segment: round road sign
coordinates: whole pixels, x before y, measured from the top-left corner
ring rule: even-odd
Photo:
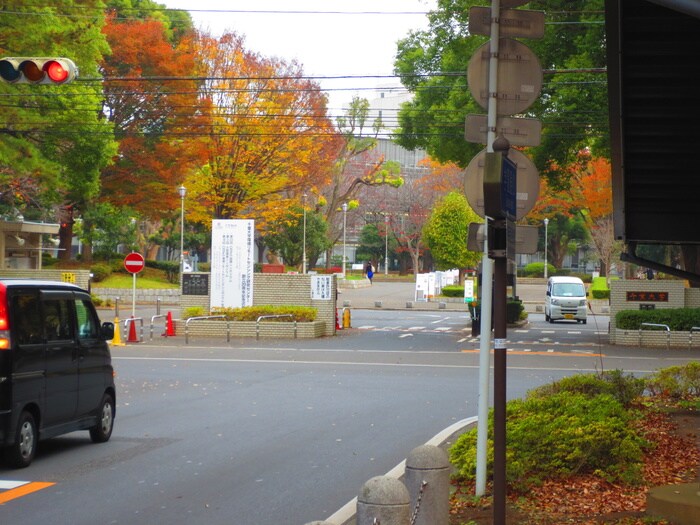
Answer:
[[[517,184],[516,203],[516,220],[522,219],[534,206],[539,195],[539,174],[533,162],[519,150],[509,149],[509,157],[516,165],[517,170],[516,175]],[[485,149],[474,157],[467,167],[464,174],[464,182],[465,194],[471,207],[480,217],[484,218],[484,165],[486,157]]]
[[[144,269],[145,265],[145,259],[141,254],[136,252],[132,252],[127,255],[124,260],[124,266],[127,271],[133,274],[139,273]]]
[[[516,40],[502,37],[499,41],[498,79],[498,115],[502,116],[522,113],[538,98],[542,87],[542,69],[538,58],[526,45]],[[489,97],[490,41],[477,48],[469,62],[467,75],[469,88],[472,95],[482,108],[487,109]]]

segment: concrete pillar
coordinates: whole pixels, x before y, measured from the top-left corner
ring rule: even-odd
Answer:
[[[406,459],[405,478],[405,483],[410,495],[410,506],[412,515],[418,509],[414,525],[449,525],[449,508],[450,476],[451,468],[447,454],[439,447],[428,445],[416,447]]]
[[[408,491],[402,482],[394,478],[383,476],[379,476],[370,479],[362,486],[357,503],[357,525],[374,525],[376,519],[382,525],[410,525],[410,499]]]

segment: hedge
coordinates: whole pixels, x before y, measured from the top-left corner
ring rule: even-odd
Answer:
[[[700,308],[679,308],[677,309],[639,310],[624,310],[617,313],[615,318],[617,328],[627,330],[639,330],[641,323],[648,323],[668,325],[671,331],[689,331],[693,327],[700,327]]]
[[[458,285],[448,285],[443,287],[441,291],[443,296],[450,297],[464,297],[464,286]]]
[[[589,294],[592,299],[609,299],[610,295],[610,290],[609,290],[606,277],[597,277],[592,280],[592,283],[589,289]]]

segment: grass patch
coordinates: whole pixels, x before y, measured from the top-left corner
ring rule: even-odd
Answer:
[[[166,278],[164,272],[156,270],[149,270],[147,269],[143,275],[139,274],[136,279],[136,289],[175,289],[180,286],[176,283],[170,283]],[[131,274],[113,273],[101,282],[92,284],[92,288],[118,288],[131,289],[133,285],[133,278]]]

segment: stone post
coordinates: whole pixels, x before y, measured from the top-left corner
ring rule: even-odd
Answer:
[[[408,491],[403,483],[397,479],[385,476],[379,476],[370,479],[362,486],[357,503],[357,525],[375,525],[375,520],[382,525],[410,525],[410,499]]]
[[[450,464],[446,453],[439,447],[428,445],[416,447],[406,458],[405,483],[410,495],[410,505],[412,514],[417,511],[414,525],[449,525]]]

